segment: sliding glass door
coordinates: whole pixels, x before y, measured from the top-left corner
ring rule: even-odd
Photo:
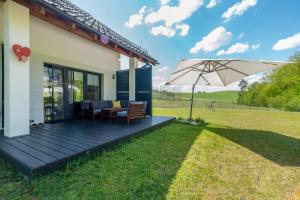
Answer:
[[[78,109],[77,110],[81,108],[78,106],[82,100],[84,100],[84,73],[82,72],[71,70],[67,70],[68,78],[67,76],[68,82],[67,86],[68,96],[65,108],[66,112],[66,117],[68,118],[72,118],[74,115],[74,109]],[[75,108],[76,104],[77,106],[76,108]]]
[[[100,79],[99,75],[91,74],[87,74],[87,100],[98,100],[100,95],[99,93],[100,91],[100,86],[99,77]]]
[[[64,87],[63,70],[58,68],[50,67],[44,67],[44,104],[45,120],[48,121],[55,121],[64,119]]]
[[[45,64],[44,71],[44,111],[45,121],[49,122],[73,118],[74,114],[74,107],[80,105],[81,100],[100,100],[101,98],[100,80],[101,78],[100,74],[96,74],[69,68]]]

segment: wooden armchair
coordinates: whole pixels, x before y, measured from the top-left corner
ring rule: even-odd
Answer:
[[[130,125],[130,121],[134,119],[139,119],[141,123],[141,118],[144,117],[144,104],[140,103],[130,103],[128,107],[128,111],[126,111],[118,112],[117,115],[118,119],[122,118],[127,120],[127,124]]]

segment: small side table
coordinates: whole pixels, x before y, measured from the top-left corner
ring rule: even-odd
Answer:
[[[113,120],[111,119],[117,118],[117,117],[116,113],[119,112],[125,111],[127,109],[123,108],[104,108],[103,110],[106,115],[105,117],[106,117],[111,121]]]

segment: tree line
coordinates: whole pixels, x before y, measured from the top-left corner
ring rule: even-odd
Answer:
[[[295,55],[290,58],[291,63],[286,65],[270,74],[266,75],[261,83],[255,83],[249,86],[244,82],[240,82],[241,91],[238,98],[238,103],[243,105],[263,107],[269,107],[291,111],[300,111],[300,52],[296,52]]]

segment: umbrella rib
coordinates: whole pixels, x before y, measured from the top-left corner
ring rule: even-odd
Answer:
[[[229,61],[224,64],[221,63],[217,61],[212,61],[216,64],[221,66],[217,67],[216,66],[216,70],[218,70],[222,67],[225,67],[226,70],[228,68],[227,65],[228,64],[232,62],[233,61]]]
[[[197,85],[198,82],[202,75],[203,78],[202,74],[203,76],[203,71],[206,70],[208,62],[204,63],[203,61],[204,66],[205,65],[203,69],[202,70],[202,71],[199,75],[194,85]]]
[[[206,81],[208,85],[210,85],[209,81],[202,75],[202,78]]]
[[[200,61],[202,62],[193,65],[189,67],[178,71],[173,73],[172,75],[173,75],[180,72],[190,68],[193,68],[188,71],[175,78],[170,81],[167,82],[170,83],[185,75],[190,72],[194,70],[194,69],[198,69],[196,70],[199,71],[201,70],[197,68],[195,68],[195,66],[199,66],[203,64],[204,62],[205,61]]]
[[[202,61],[199,63],[195,64],[191,66],[180,70],[173,73],[171,74],[173,75],[183,71],[190,68],[200,70],[196,67],[194,66],[199,66],[203,64],[203,61]]]
[[[226,65],[224,64],[222,64],[218,62],[214,61],[216,63],[219,65],[222,65],[220,66],[227,68],[225,69],[229,69],[236,72],[246,76],[250,76],[249,75],[240,71],[227,66],[225,66],[228,64],[231,62],[231,61],[227,63],[226,62]]]
[[[220,78],[220,79],[225,87],[225,82],[224,81],[221,77],[221,76],[217,70],[216,71],[216,66],[214,66],[213,62],[212,64],[213,68],[216,72]],[[217,64],[217,63],[216,62],[216,64]]]
[[[174,81],[188,73],[192,71],[193,70],[190,70],[186,72],[175,78],[170,81],[167,82],[170,83]]]

